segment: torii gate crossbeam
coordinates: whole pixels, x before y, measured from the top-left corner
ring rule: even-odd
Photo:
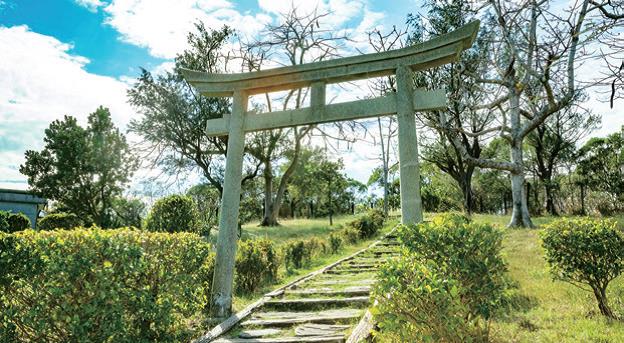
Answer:
[[[225,176],[221,206],[214,277],[212,287],[211,312],[214,317],[226,317],[231,313],[233,276],[236,250],[245,133],[260,130],[389,115],[398,115],[401,210],[403,224],[410,224],[422,221],[422,210],[415,112],[442,109],[446,108],[446,98],[443,90],[413,90],[412,72],[432,68],[457,60],[462,51],[472,46],[479,27],[479,21],[474,21],[454,31],[413,46],[385,52],[356,56],[240,74],[212,74],[198,71],[182,70],[186,80],[207,97],[233,97],[232,113],[221,118],[208,121],[206,131],[209,136],[228,136]],[[336,104],[326,104],[325,91],[327,84],[384,76],[396,74],[396,93],[381,97]],[[292,110],[266,113],[247,112],[249,95],[301,88],[311,88],[310,107]]]

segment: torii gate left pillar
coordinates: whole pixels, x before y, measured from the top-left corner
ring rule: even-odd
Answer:
[[[211,74],[183,69],[185,79],[206,96],[233,96],[232,113],[221,118],[207,121],[207,135],[218,136],[228,135],[225,176],[221,206],[215,266],[212,288],[211,310],[213,317],[223,318],[231,314],[233,283],[236,251],[245,132],[390,115],[397,115],[399,126],[399,156],[402,223],[407,224],[422,222],[422,209],[415,112],[446,109],[446,99],[444,90],[413,90],[412,71],[422,70],[448,63],[457,59],[462,51],[473,44],[480,22],[474,21],[452,32],[414,46],[386,52],[344,58],[242,74]],[[382,97],[335,104],[325,104],[325,90],[327,84],[395,74],[397,91]],[[283,111],[257,114],[247,111],[248,95],[300,88],[311,87],[310,107]]]

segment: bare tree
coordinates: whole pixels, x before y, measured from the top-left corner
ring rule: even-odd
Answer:
[[[496,132],[507,141],[511,149],[510,161],[475,158],[468,153],[457,135],[451,135],[453,145],[459,149],[467,160],[481,167],[505,170],[511,173],[512,195],[512,215],[509,226],[533,227],[528,209],[525,186],[525,170],[522,147],[525,138],[547,119],[576,102],[582,89],[576,81],[575,71],[581,62],[591,57],[584,48],[598,43],[598,38],[612,27],[612,23],[590,16],[599,11],[599,7],[592,5],[590,0],[576,1],[563,13],[549,9],[549,2],[535,0],[519,3],[496,0],[489,0],[487,4],[492,12],[494,19],[492,24],[496,33],[492,48],[494,52],[491,62],[492,70],[479,75],[477,81],[488,86],[489,94],[498,94],[488,103],[481,106],[486,109],[497,109],[500,125],[490,127],[481,133]],[[449,132],[461,130],[440,111],[439,125]],[[586,24],[591,21],[593,30],[586,30]]]
[[[398,133],[397,121],[395,116],[391,116],[386,118],[377,117],[378,141],[381,150],[381,154],[380,158],[382,163],[381,176],[381,180],[384,194],[383,201],[383,211],[385,216],[388,216],[389,208],[389,183],[390,159],[393,154],[391,152],[391,143]],[[382,52],[400,48],[404,46],[407,30],[400,30],[393,26],[392,30],[385,34],[378,30],[374,30],[368,34],[369,44],[375,52]],[[368,82],[371,93],[378,97],[396,91],[394,75]]]
[[[467,152],[473,159],[481,157],[482,142],[490,137],[481,134],[494,121],[495,115],[492,110],[486,110],[474,105],[483,102],[485,94],[472,75],[479,72],[487,67],[491,33],[485,25],[480,31],[476,41],[471,48],[464,52],[463,57],[460,61],[422,72],[415,76],[416,87],[437,88],[443,85],[446,89],[448,98],[448,107],[444,113],[455,129],[451,131],[439,125],[437,112],[423,113],[420,117],[424,124],[434,130],[425,130],[422,136],[422,156],[424,160],[432,163],[452,178],[462,192],[464,209],[469,215],[475,208],[472,186],[472,179],[476,166],[465,159],[462,152]],[[407,16],[410,29],[409,43],[419,43],[432,36],[447,33],[475,19],[475,14],[470,3],[458,0],[448,0],[444,1],[432,1],[427,4],[429,10],[426,17],[415,15]],[[457,136],[457,143],[462,145],[463,151],[450,143],[449,135]]]
[[[301,16],[294,7],[290,12],[282,16],[278,25],[269,25],[261,35],[261,39],[243,45],[243,59],[250,70],[259,70],[269,63],[285,65],[296,65],[324,60],[337,56],[341,45],[347,38],[331,28],[325,28],[321,26],[328,13],[319,14],[315,12]],[[256,138],[261,141],[250,152],[263,165],[264,192],[265,198],[263,219],[260,225],[267,226],[273,226],[278,225],[278,214],[290,179],[298,163],[303,139],[308,136],[314,126],[306,126],[271,130],[261,134]],[[281,102],[281,109],[302,107],[308,93],[308,89],[298,89],[290,91],[280,99],[272,99],[269,94],[265,95],[265,109],[270,112],[274,110],[275,106],[274,102]],[[277,177],[271,165],[280,159],[287,153],[292,157],[287,160],[288,165],[282,175]]]

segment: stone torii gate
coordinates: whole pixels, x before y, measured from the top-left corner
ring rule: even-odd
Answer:
[[[399,134],[400,195],[402,222],[408,224],[422,222],[422,212],[415,112],[442,109],[446,107],[445,90],[433,90],[413,89],[412,72],[427,69],[449,63],[458,59],[461,52],[471,46],[478,32],[479,22],[474,21],[454,31],[414,46],[380,53],[375,53],[239,74],[216,74],[187,70],[182,71],[186,80],[202,94],[211,97],[233,97],[232,112],[222,118],[209,120],[206,129],[208,136],[228,136],[225,176],[221,206],[211,304],[212,315],[216,317],[225,317],[231,314],[233,276],[237,243],[237,234],[245,133],[253,131],[398,114]],[[396,74],[396,92],[381,97],[335,104],[326,104],[326,84],[383,76]],[[258,114],[247,111],[248,99],[250,95],[301,88],[311,87],[310,107]]]

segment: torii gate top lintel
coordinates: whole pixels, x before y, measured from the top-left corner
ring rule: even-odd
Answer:
[[[410,47],[384,52],[336,59],[240,74],[216,74],[187,70],[182,70],[186,80],[205,96],[233,97],[231,114],[207,121],[206,131],[209,136],[228,135],[225,173],[219,222],[219,231],[212,289],[211,310],[213,317],[225,317],[231,313],[233,275],[237,244],[238,223],[245,133],[251,131],[396,114],[398,118],[401,214],[403,223],[410,224],[422,221],[422,209],[415,112],[446,108],[446,100],[444,90],[430,91],[413,89],[412,71],[423,70],[451,62],[459,58],[460,53],[471,46],[475,39],[479,26],[479,21],[474,21],[454,31]],[[388,75],[396,74],[396,92],[381,97],[334,104],[326,104],[325,93],[327,84]],[[247,111],[249,95],[304,87],[310,87],[310,107],[259,114]]]
[[[419,44],[395,50],[340,58],[292,66],[288,66],[245,73],[221,74],[181,69],[185,79],[204,95],[213,97],[224,96],[232,96],[236,90],[245,90],[249,95],[311,86],[315,82],[336,83],[393,74],[399,66],[407,66],[416,71],[430,68],[451,62],[457,59],[462,51],[472,46],[479,28],[480,22],[476,20],[449,33],[441,35]]]

